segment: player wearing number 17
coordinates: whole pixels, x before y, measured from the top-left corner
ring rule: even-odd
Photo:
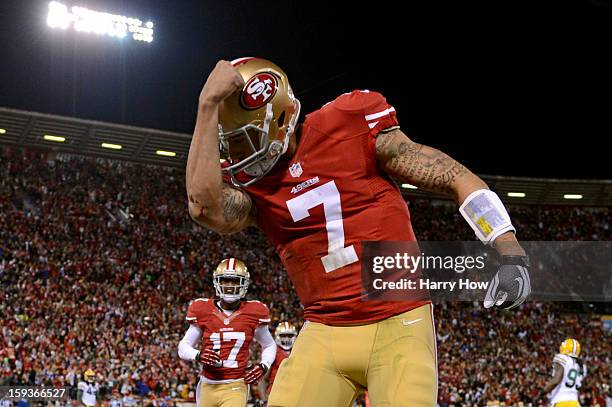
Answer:
[[[246,407],[248,391],[246,386],[261,379],[273,363],[276,356],[276,344],[268,329],[270,320],[268,307],[258,301],[242,301],[247,292],[250,277],[244,262],[234,258],[224,259],[213,272],[214,287],[219,300],[200,298],[189,303],[186,319],[190,326],[178,347],[179,356],[185,360],[193,360],[202,364],[201,378],[196,390],[196,400],[199,407]],[[247,365],[250,355],[249,347],[253,339],[260,343],[262,347],[261,362],[247,371]],[[199,351],[194,347],[199,341],[202,347]]]
[[[361,294],[361,241],[415,241],[407,205],[392,178],[429,190],[449,194],[460,204],[460,212],[483,242],[494,245],[503,257],[503,264],[490,285],[484,306],[513,307],[523,302],[530,290],[525,253],[516,241],[510,218],[499,198],[476,175],[442,152],[411,140],[400,130],[395,110],[380,93],[362,90],[344,94],[310,114],[299,125],[300,103],[294,96],[285,73],[273,63],[259,58],[242,58],[232,62],[220,61],[210,74],[200,94],[198,114],[188,159],[186,177],[190,216],[198,223],[220,233],[234,233],[248,226],[258,226],[275,247],[299,295],[307,322],[297,338],[291,356],[282,363],[269,399],[269,406],[348,406],[356,395],[366,389],[374,406],[435,406],[437,389],[436,356],[431,304],[427,301],[364,301]],[[226,164],[220,165],[219,144]]]

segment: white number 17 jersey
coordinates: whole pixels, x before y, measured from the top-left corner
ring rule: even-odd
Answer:
[[[550,402],[553,406],[556,403],[563,401],[578,401],[578,389],[581,385],[583,379],[586,374],[586,367],[581,365],[573,358],[567,355],[557,354],[552,361],[562,366],[563,370],[563,377],[561,381],[553,390],[550,397]]]

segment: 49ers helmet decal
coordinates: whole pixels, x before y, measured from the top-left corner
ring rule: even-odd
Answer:
[[[294,132],[300,112],[300,104],[294,95],[286,75],[277,65],[264,59],[256,58],[241,58],[231,62],[243,78],[246,85],[239,91],[224,100],[219,109],[219,135],[220,147],[229,165],[223,169],[230,177],[233,184],[240,187],[247,186],[264,177],[273,167],[288,147],[290,137]],[[239,181],[237,175],[241,171],[251,177],[247,182]]]

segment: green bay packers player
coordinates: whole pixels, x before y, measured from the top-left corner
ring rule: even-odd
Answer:
[[[248,396],[248,385],[260,380],[274,362],[277,347],[268,329],[270,319],[268,307],[258,301],[243,301],[248,289],[250,278],[246,265],[238,259],[231,258],[221,261],[213,273],[213,282],[218,300],[203,298],[196,299],[189,304],[186,319],[190,326],[177,348],[180,359],[197,361],[203,364],[196,392],[197,407],[245,407]],[[250,358],[250,344],[253,339],[262,345],[261,362],[247,371],[247,365]],[[196,343],[201,343],[201,350],[195,349]]]
[[[81,401],[82,405],[89,407],[96,406],[99,398],[99,393],[100,389],[99,385],[95,380],[95,372],[89,368],[88,370],[84,372],[83,381],[79,382],[77,388],[78,389],[77,398]]]
[[[580,407],[579,402],[578,391],[586,374],[586,366],[579,363],[578,359],[581,349],[580,343],[576,339],[568,338],[562,342],[559,352],[553,359],[553,376],[542,390],[542,396],[548,395],[551,407]]]
[[[269,406],[346,407],[366,388],[373,406],[433,406],[437,397],[437,363],[431,302],[424,298],[405,301],[365,300],[362,292],[361,263],[362,241],[416,241],[407,205],[393,179],[455,198],[461,214],[482,242],[494,246],[502,256],[502,265],[489,285],[483,306],[509,308],[520,305],[530,293],[527,258],[516,239],[510,217],[498,196],[477,176],[443,152],[414,141],[401,131],[395,110],[380,93],[361,89],[346,93],[305,116],[303,123],[298,123],[301,107],[282,69],[270,61],[257,58],[241,58],[232,62],[220,61],[210,74],[200,94],[197,117],[186,168],[186,185],[190,217],[197,223],[227,235],[255,225],[261,229],[275,248],[294,285],[304,307],[304,325],[289,357],[280,366],[269,400]],[[226,160],[221,165],[219,145]]]

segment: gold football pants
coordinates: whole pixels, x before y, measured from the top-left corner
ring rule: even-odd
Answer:
[[[340,327],[308,322],[301,331],[288,359],[284,360],[279,369],[268,402],[269,407],[348,407],[359,394],[367,390],[372,407],[435,407],[437,396],[437,367],[435,337],[431,304],[427,304],[418,308],[372,324],[358,326]]]
[[[197,403],[197,407],[245,407],[247,402],[248,393],[246,384],[242,380],[234,382],[222,384],[208,384],[201,381],[198,385],[196,397]]]

